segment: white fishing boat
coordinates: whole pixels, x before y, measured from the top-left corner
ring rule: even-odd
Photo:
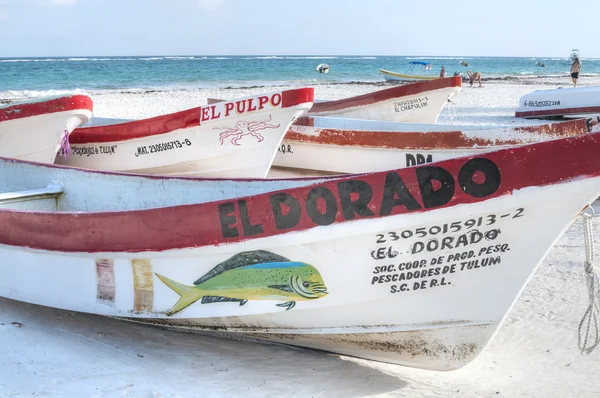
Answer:
[[[575,59],[576,58],[580,58],[579,51],[578,49],[572,49],[571,52],[569,59],[570,62],[572,63]]]
[[[531,276],[555,242],[586,206],[600,196],[600,134],[588,134],[572,138],[544,142],[399,170],[340,177],[287,180],[206,180],[118,174],[0,159],[0,223],[11,228],[0,228],[0,297],[62,309],[97,314],[165,326],[237,334],[358,357],[435,370],[452,370],[467,364],[483,350],[500,327]]]
[[[38,162],[53,163],[62,143],[67,144],[69,134],[81,124],[86,122],[92,117],[93,105],[92,99],[87,95],[81,94],[52,97],[46,97],[28,101],[8,104],[0,106],[0,156]]]
[[[320,64],[316,67],[316,71],[320,73],[328,73],[330,69],[330,66],[327,64]]]
[[[99,170],[185,176],[251,178],[262,178],[266,176],[284,135],[294,119],[312,107],[314,88],[303,88],[228,101],[143,120],[106,122],[77,129],[70,135],[71,157],[57,156],[56,163],[71,166]]]
[[[547,90],[537,90],[525,95],[521,97],[519,106],[515,112],[515,116],[521,118],[544,118],[567,117],[571,118],[594,117],[600,116],[600,86],[594,86],[590,87],[562,88]]]
[[[584,119],[540,125],[515,127],[503,126],[480,126],[436,125],[367,121],[326,117],[301,117],[289,128],[272,165],[282,169],[273,169],[271,175],[275,177],[292,177],[296,175],[321,175],[347,173],[362,173],[402,168],[487,152],[509,147],[585,134],[600,131],[598,120]]]
[[[454,77],[414,83],[394,87],[340,100],[324,101],[316,101],[308,114],[314,116],[331,116],[362,119],[387,121],[421,123],[436,123],[440,113],[452,98],[459,95],[462,85],[462,77]],[[208,98],[208,104],[219,103],[221,99]]]

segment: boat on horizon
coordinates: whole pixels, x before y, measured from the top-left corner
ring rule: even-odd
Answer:
[[[11,227],[0,229],[0,296],[17,301],[168,327],[232,334],[413,367],[436,370],[456,370],[476,358],[499,330],[530,278],[553,245],[580,213],[600,195],[600,134],[586,135],[538,143],[403,169],[355,175],[284,180],[219,180],[131,175],[0,158],[0,223]]]

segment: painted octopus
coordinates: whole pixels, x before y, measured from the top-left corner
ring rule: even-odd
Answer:
[[[220,133],[220,142],[222,146],[225,139],[231,138],[231,142],[233,145],[240,146],[239,141],[243,136],[250,135],[257,138],[258,142],[262,142],[265,138],[259,133],[256,131],[272,128],[278,128],[280,125],[267,124],[271,120],[271,116],[269,116],[268,120],[254,122],[240,121],[236,123],[235,127],[232,128],[228,127],[217,127],[213,129],[227,129]]]

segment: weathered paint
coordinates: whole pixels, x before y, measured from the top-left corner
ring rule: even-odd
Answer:
[[[97,286],[97,300],[105,300],[113,303],[115,299],[115,285],[114,264],[114,260],[110,259],[97,259],[96,262]]]
[[[154,288],[152,264],[150,259],[132,259],[131,263],[132,265],[134,300],[134,311],[138,312],[149,311],[153,311],[154,301]]]
[[[53,98],[41,98],[34,101],[25,101],[0,107],[0,122],[19,119],[60,112],[83,110],[93,111],[93,103],[90,96],[83,94],[64,96]]]
[[[463,131],[448,131],[447,128],[456,129],[462,126],[422,125],[423,132],[407,130],[403,123],[365,123],[364,128],[353,130],[340,118],[321,118],[303,117],[290,127],[272,165],[289,169],[291,176],[294,171],[315,175],[326,173],[360,173],[406,167],[488,152],[506,147],[580,135],[600,131],[597,120],[583,119],[537,126],[529,126],[512,128],[488,126],[475,129],[471,126]],[[385,131],[365,130],[371,125],[385,127]],[[393,131],[393,125],[398,125],[398,131]],[[413,124],[411,128],[418,129],[418,124]],[[352,123],[358,127],[363,127],[360,123]],[[336,120],[340,128],[334,128]],[[315,124],[328,127],[314,127]]]

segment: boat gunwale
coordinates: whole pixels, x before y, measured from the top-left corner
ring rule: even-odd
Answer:
[[[307,115],[316,115],[319,113],[335,111],[361,106],[372,105],[382,102],[406,96],[421,94],[430,91],[456,88],[460,89],[462,86],[462,78],[458,77],[450,77],[446,78],[436,78],[435,80],[418,82],[397,86],[344,99],[321,102],[315,102]]]
[[[274,195],[291,197],[304,202],[315,189],[330,191],[338,204],[340,183],[359,181],[371,187],[373,200],[371,214],[354,214],[349,220],[339,208],[331,225],[345,224],[350,221],[381,220],[394,216],[416,214],[462,205],[478,203],[508,195],[523,188],[559,185],[575,180],[600,177],[600,159],[595,155],[600,147],[600,134],[587,134],[582,136],[531,144],[402,169],[327,177],[305,178],[307,184],[254,194],[204,202],[142,209],[105,212],[64,212],[0,210],[0,222],[13,227],[0,232],[0,244],[11,246],[63,252],[141,252],[196,248],[229,244],[311,230],[321,227],[304,212],[300,212],[299,220],[291,227],[277,228],[269,215]],[[419,169],[442,168],[457,175],[465,164],[473,159],[486,159],[504,168],[502,179],[497,189],[485,197],[470,195],[462,189],[457,189],[449,201],[432,207],[425,207],[425,203],[410,209],[405,206],[394,206],[387,212],[379,212],[380,201],[390,176],[406,181],[406,188],[413,195],[420,195],[415,173]],[[241,209],[241,202],[252,209],[249,214],[255,220],[264,220],[258,233],[224,236],[223,223],[241,228],[240,219],[235,204]],[[555,162],[555,155],[560,155],[562,163]],[[225,180],[235,184],[239,181]],[[228,220],[223,221],[223,213]],[[68,196],[68,186],[65,191]]]
[[[18,102],[13,104],[8,104],[8,106],[0,107],[0,123],[23,119],[27,118],[54,114],[62,112],[69,112],[83,110],[93,113],[93,102],[91,97],[86,94],[76,94],[47,98],[42,97],[33,101]]]
[[[138,120],[133,120],[112,124],[76,128],[70,135],[69,140],[71,144],[93,144],[128,141],[136,139],[145,138],[166,134],[179,130],[202,126],[201,120],[201,110],[208,106],[200,106],[176,112]],[[285,109],[310,103],[314,100],[314,88],[303,87],[302,88],[278,91],[262,95],[270,95],[281,93],[282,97],[281,107],[273,108],[274,111]],[[240,101],[262,96],[260,95],[253,95],[232,100],[227,102]]]

